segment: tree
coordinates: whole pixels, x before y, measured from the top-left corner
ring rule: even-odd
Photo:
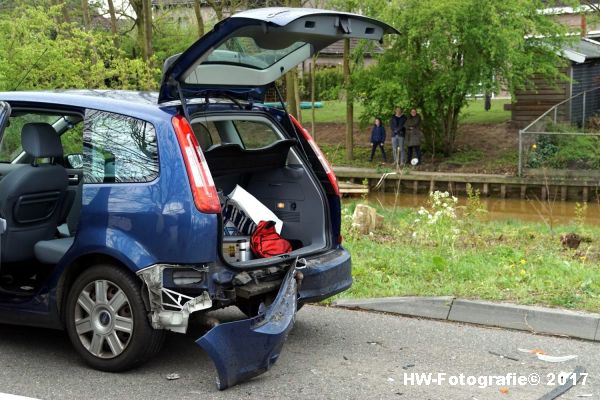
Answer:
[[[49,7],[19,6],[9,12],[0,14],[0,62],[0,90],[31,89],[88,88],[107,88],[141,90],[155,89],[160,72],[141,60],[127,58],[122,50],[114,46],[111,35],[106,32],[97,32],[90,30],[85,30],[73,23],[56,23],[56,17],[62,14],[61,5]]]
[[[201,0],[194,0],[194,10],[196,18],[198,31],[198,36],[201,37],[205,34],[205,27],[203,18],[201,10]]]
[[[377,65],[361,73],[354,88],[365,104],[365,118],[385,112],[389,113],[395,104],[401,103],[420,109],[424,122],[426,142],[433,148],[440,142],[444,154],[453,153],[459,115],[467,101],[467,95],[497,91],[501,87],[507,87],[512,93],[515,89],[528,86],[534,73],[553,79],[560,79],[559,67],[564,61],[558,56],[568,38],[566,28],[538,10],[550,6],[548,1],[534,0],[507,0],[482,3],[478,0],[402,0],[388,3],[378,14],[397,28],[402,34],[393,38],[393,44],[378,61]]]
[[[152,9],[151,0],[129,0],[135,14],[134,21],[137,31],[137,41],[142,53],[143,60],[149,60],[153,53],[152,42]]]
[[[109,13],[111,29],[111,33],[115,36],[115,45],[119,44],[118,43],[117,37],[116,37],[118,33],[117,26],[117,20],[116,13],[113,0],[107,0],[108,9]]]

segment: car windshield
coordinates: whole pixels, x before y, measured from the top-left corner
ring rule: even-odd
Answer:
[[[301,47],[308,44],[304,42],[295,42],[285,48],[271,49],[263,48],[256,42],[254,38],[241,36],[230,38],[213,51],[203,64],[218,63],[228,63],[245,66],[257,69],[266,69],[268,68],[283,58]]]

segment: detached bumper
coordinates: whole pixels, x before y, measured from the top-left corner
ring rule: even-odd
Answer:
[[[295,277],[296,269],[292,267],[285,277],[275,301],[261,313],[257,317],[218,325],[195,342],[206,351],[213,361],[218,372],[217,387],[222,390],[266,372],[276,361],[289,332],[293,328],[297,306],[297,283]]]
[[[299,293],[299,304],[320,301],[348,289],[352,284],[351,256],[345,249],[339,248],[322,254],[315,257],[306,258],[306,268],[301,269],[304,276]]]

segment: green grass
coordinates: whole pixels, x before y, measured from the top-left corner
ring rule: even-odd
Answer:
[[[504,111],[504,104],[510,103],[510,99],[496,99],[492,100],[492,108],[487,113],[484,109],[484,104],[483,100],[479,99],[469,102],[468,106],[462,111],[460,122],[463,124],[493,124],[505,122],[510,120],[511,115],[509,111]],[[346,105],[344,101],[323,101],[324,107],[315,110],[315,121],[318,123],[345,123]],[[356,123],[364,108],[361,103],[354,103],[354,119]],[[311,114],[311,110],[303,110],[303,119],[306,123],[310,122]],[[389,115],[394,112],[390,109]]]
[[[479,99],[468,102],[470,103],[462,110],[460,116],[460,124],[496,124],[509,121],[511,117],[511,111],[504,111],[504,104],[508,104],[512,101],[509,99],[493,99],[491,108],[489,111],[485,111],[484,106],[484,99]]]
[[[338,296],[357,298],[393,296],[430,296],[449,295],[459,297],[563,307],[596,312],[600,311],[600,227],[584,226],[560,226],[551,232],[542,224],[508,221],[480,221],[472,217],[463,217],[453,222],[452,229],[457,228],[461,230],[454,242],[442,244],[438,242],[413,236],[418,216],[416,210],[400,209],[395,212],[380,210],[385,216],[385,226],[381,231],[369,236],[363,236],[349,229],[354,204],[346,204],[344,222],[344,245],[352,253],[354,282],[352,288]],[[564,250],[560,242],[560,234],[574,231],[588,238],[589,242],[581,244],[579,250]],[[446,242],[449,233],[443,232],[451,226],[443,226],[439,236]]]
[[[346,113],[346,105],[345,101],[323,101],[323,108],[315,109],[315,123],[345,123]],[[354,121],[358,122],[358,119],[363,110],[363,106],[359,103],[354,103]],[[308,124],[311,120],[311,109],[302,110],[303,116],[303,123]]]
[[[382,162],[381,151],[377,150],[373,162],[369,162],[371,147],[363,146],[354,146],[354,160],[348,162],[345,158],[345,146],[343,145],[319,144],[319,146],[332,166],[347,166],[373,168],[376,167]],[[386,149],[386,156],[390,162],[392,158],[391,149],[391,145],[387,144]],[[391,164],[388,168],[392,168]]]

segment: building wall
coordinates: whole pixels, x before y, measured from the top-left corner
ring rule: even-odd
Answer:
[[[516,91],[513,103],[511,107],[513,123],[518,127],[523,128],[541,115],[553,106],[571,96],[571,86],[569,82],[549,82],[538,76],[534,76],[533,81],[533,87],[529,89]],[[568,76],[570,76],[571,67],[561,70]],[[562,115],[559,117],[564,118],[568,115]]]
[[[573,66],[573,77],[572,96],[591,89],[600,87],[600,60],[594,60],[594,61]],[[583,95],[579,96],[571,101],[571,106],[572,122],[578,125],[580,125],[591,116],[597,114],[600,109],[600,89],[586,93],[585,102]]]

